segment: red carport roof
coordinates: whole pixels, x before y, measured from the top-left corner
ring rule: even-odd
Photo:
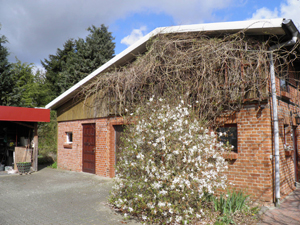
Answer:
[[[31,108],[15,107],[9,106],[0,106],[0,121],[15,121],[34,122],[50,122],[50,111],[49,109]]]

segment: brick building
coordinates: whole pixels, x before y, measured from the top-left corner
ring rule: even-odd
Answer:
[[[270,93],[269,97],[262,102],[245,104],[241,110],[228,118],[224,118],[225,122],[224,131],[229,130],[234,133],[230,141],[236,146],[236,152],[231,153],[229,157],[230,170],[228,176],[229,180],[238,188],[246,189],[249,194],[262,201],[275,202],[275,183],[280,181],[280,192],[282,196],[289,194],[295,187],[295,183],[300,179],[298,147],[300,143],[299,133],[300,129],[297,123],[297,113],[299,113],[299,77],[300,61],[293,64],[287,70],[289,79],[280,80],[276,76],[276,92],[271,92],[271,86],[269,87]],[[101,176],[114,177],[118,141],[123,122],[121,117],[111,115],[105,104],[92,108],[85,107],[83,101],[76,100],[74,96],[80,91],[81,87],[93,80],[100,74],[111,68],[121,66],[133,60],[136,54],[146,52],[146,43],[152,37],[160,33],[206,32],[207,35],[216,35],[228,33],[235,33],[246,29],[246,35],[275,35],[279,37],[283,45],[292,46],[298,41],[299,33],[292,21],[281,19],[249,21],[193,25],[162,28],[156,29],[122,52],[48,104],[45,108],[57,110],[58,118],[58,167],[64,169],[94,173]],[[275,168],[276,142],[279,153],[279,168],[280,180],[275,179]],[[277,140],[274,130],[274,122],[278,120],[279,133]],[[275,120],[273,112],[276,107],[279,119]],[[272,93],[274,100],[275,93],[277,106],[272,102]],[[293,39],[294,43],[289,40]]]

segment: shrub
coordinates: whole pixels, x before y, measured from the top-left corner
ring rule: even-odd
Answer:
[[[54,169],[57,169],[57,161],[56,161],[51,165],[47,167]]]
[[[56,155],[57,151],[57,116],[56,111],[51,110],[51,121],[48,123],[43,122],[39,123],[38,130],[39,140],[38,145],[39,143],[39,154],[45,156],[51,156]],[[55,159],[57,157],[53,157],[55,161]]]
[[[196,219],[207,215],[202,203],[208,194],[213,194],[217,188],[226,188],[226,177],[223,172],[227,169],[227,164],[221,155],[224,151],[223,144],[218,141],[215,133],[202,126],[197,116],[193,114],[192,107],[183,101],[168,102],[162,99],[154,100],[153,96],[145,106],[138,108],[136,114],[131,116],[136,120],[128,126],[122,139],[123,143],[119,163],[116,168],[115,184],[109,201],[126,215],[136,215],[146,222],[173,223],[188,223]]]

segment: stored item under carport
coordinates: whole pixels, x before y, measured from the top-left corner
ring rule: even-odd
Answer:
[[[28,173],[30,171],[31,163],[32,162],[21,162],[16,164],[18,165],[17,166],[19,173]]]

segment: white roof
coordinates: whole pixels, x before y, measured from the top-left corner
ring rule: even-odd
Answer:
[[[47,109],[55,109],[71,99],[77,94],[81,87],[91,81],[94,77],[112,67],[122,65],[140,53],[143,53],[146,49],[146,44],[149,39],[154,36],[158,34],[176,33],[193,32],[207,32],[211,34],[226,33],[232,33],[247,29],[246,30],[246,33],[255,35],[264,34],[284,35],[285,33],[282,27],[282,23],[285,18],[279,18],[277,19],[253,20],[231,22],[211,23],[179,26],[163,27],[157,28],[126,49],[104,64],[90,74],[79,82],[63,93],[44,107]]]

